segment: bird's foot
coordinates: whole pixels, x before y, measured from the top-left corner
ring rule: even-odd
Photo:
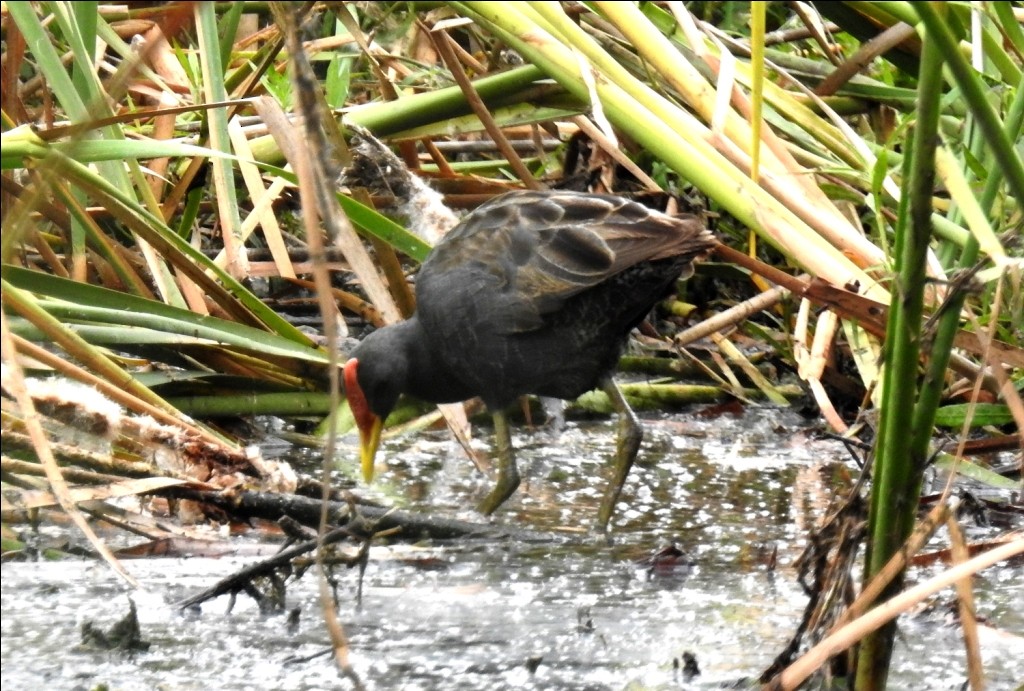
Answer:
[[[478,510],[483,514],[488,516],[495,512],[516,490],[520,483],[520,476],[514,463],[509,467],[500,469],[496,483],[492,490],[478,505]]]
[[[496,447],[498,455],[498,474],[495,486],[479,505],[478,510],[485,515],[490,515],[495,511],[513,494],[520,484],[520,478],[511,441],[511,435],[506,414],[503,410],[494,410],[493,415],[495,430]]]
[[[613,460],[613,477],[607,486],[599,509],[596,527],[607,536],[610,521],[620,497],[629,472],[632,467],[643,438],[643,430],[637,418],[619,388],[609,376],[602,382],[602,386],[619,415],[617,448]]]
[[[609,485],[599,507],[597,519],[595,525],[595,532],[605,536],[610,536],[610,529],[609,524],[621,491],[621,487],[616,487]]]

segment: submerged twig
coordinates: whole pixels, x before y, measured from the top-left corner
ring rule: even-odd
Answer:
[[[274,556],[247,567],[223,579],[213,586],[176,604],[179,608],[184,609],[198,605],[208,600],[224,595],[245,591],[253,579],[268,576],[280,569],[289,567],[292,560],[301,555],[317,549],[319,544],[327,545],[334,544],[348,538],[354,537],[352,531],[346,527],[339,527],[326,533],[321,539],[312,539],[283,550]]]

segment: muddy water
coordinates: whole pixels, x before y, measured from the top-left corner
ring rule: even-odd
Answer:
[[[792,413],[754,409],[739,418],[646,420],[647,441],[625,490],[611,545],[587,536],[602,491],[605,460],[615,445],[613,422],[573,422],[560,434],[521,431],[515,438],[525,479],[523,489],[494,520],[511,525],[564,532],[582,539],[544,544],[474,543],[381,547],[367,570],[362,608],[354,605],[355,573],[338,572],[342,619],[351,640],[351,661],[369,689],[668,689],[714,687],[756,677],[787,641],[806,601],[789,565],[802,549],[807,528],[822,515],[835,487],[854,469],[844,448],[815,438],[810,427]],[[310,574],[289,585],[286,608],[300,610],[298,624],[290,628],[285,614],[264,614],[243,595],[230,611],[227,597],[205,604],[200,611],[180,612],[173,604],[253,561],[253,556],[217,559],[155,559],[126,563],[144,589],[132,593],[149,650],[131,655],[82,649],[79,645],[82,622],[108,626],[127,612],[129,595],[106,568],[89,562],[5,563],[2,568],[2,672],[4,689],[91,689],[105,683],[112,689],[317,689],[342,687],[328,656],[315,583]],[[405,508],[464,516],[485,487],[442,434],[387,442],[383,451],[390,464],[374,491],[391,498],[414,497]],[[948,615],[949,593],[935,600],[931,609],[903,618],[890,689],[957,689],[966,677],[961,643]],[[1024,680],[1024,577],[1011,567],[987,570],[977,584],[978,610],[994,626],[981,634],[990,689],[1013,689]],[[652,570],[642,559],[672,543],[685,554],[676,565]],[[688,681],[680,668],[684,653],[693,654],[701,673]]]

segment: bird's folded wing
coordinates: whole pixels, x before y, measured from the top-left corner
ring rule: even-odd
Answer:
[[[596,286],[638,263],[674,257],[696,257],[710,250],[712,237],[696,218],[673,218],[621,198],[553,192],[525,192],[502,197],[477,210],[442,241],[443,250],[431,257],[420,276],[436,286],[432,288],[453,298],[472,301],[479,320],[498,333],[522,333],[543,327],[545,316],[559,311],[570,298]]]

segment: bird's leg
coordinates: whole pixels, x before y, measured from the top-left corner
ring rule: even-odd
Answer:
[[[511,439],[511,435],[506,413],[502,411],[494,411],[492,415],[494,423],[498,461],[498,474],[495,486],[491,491],[481,502],[478,508],[481,513],[489,515],[499,508],[515,491],[520,483],[520,478]]]
[[[614,475],[607,487],[599,509],[598,518],[598,527],[603,531],[607,531],[610,520],[626,479],[638,452],[643,436],[643,430],[637,417],[619,388],[610,376],[602,381],[601,387],[608,395],[612,405],[618,414],[618,437],[614,462]]]

